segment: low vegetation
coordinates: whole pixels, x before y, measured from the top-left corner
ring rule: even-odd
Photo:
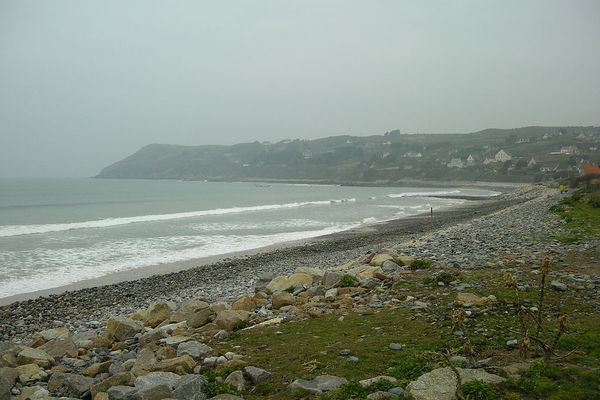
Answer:
[[[554,234],[562,243],[573,243],[590,236],[600,236],[600,196],[600,191],[590,189],[582,188],[563,198],[560,203],[553,207],[551,210],[561,217],[565,222],[560,231]]]

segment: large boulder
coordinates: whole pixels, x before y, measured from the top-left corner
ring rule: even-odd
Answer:
[[[171,309],[167,303],[155,303],[157,304],[152,304],[147,308],[143,319],[144,325],[149,327],[154,328],[170,317],[171,313]]]
[[[336,286],[344,275],[345,274],[341,272],[331,271],[327,271],[323,276],[321,283],[326,289],[332,288],[332,287]]]
[[[245,321],[249,319],[249,313],[245,311],[241,310],[224,310],[218,312],[214,321],[215,324],[221,329],[228,331],[232,331],[238,326],[241,321]]]
[[[135,380],[135,386],[139,391],[143,391],[152,388],[156,386],[164,385],[168,385],[171,389],[175,388],[181,376],[171,372],[152,372],[142,376],[138,376]]]
[[[44,351],[51,356],[55,358],[60,358],[66,355],[67,356],[73,358],[78,356],[78,349],[75,343],[72,338],[69,337],[65,338],[59,338],[51,340],[37,348]]]
[[[54,358],[43,350],[39,349],[34,349],[29,347],[25,347],[24,349],[19,352],[17,358],[17,362],[19,365],[32,364],[36,364],[43,368],[47,368],[54,363]]]
[[[17,369],[5,367],[7,368],[0,368],[0,399],[10,399],[10,394],[13,387],[19,375]]]
[[[82,375],[89,377],[94,377],[99,374],[108,372],[110,365],[111,367],[112,361],[106,361],[104,362],[98,363],[94,363],[85,368],[82,372]]]
[[[457,387],[457,380],[454,371],[449,367],[434,370],[421,376],[406,387],[405,395],[407,399],[418,400],[454,400]],[[473,381],[480,381],[486,383],[497,384],[505,380],[497,375],[491,374],[482,369],[470,369],[456,368],[461,378],[462,383]]]
[[[181,321],[181,322],[163,325],[143,334],[139,340],[139,346],[144,347],[151,343],[156,342],[171,335],[175,331],[186,329],[188,325],[186,321]]]
[[[294,296],[291,293],[287,292],[277,292],[273,294],[272,299],[272,308],[275,309],[279,309],[282,307],[294,304],[295,300]]]
[[[33,364],[18,365],[16,368],[18,374],[18,378],[21,383],[25,384],[36,381],[44,380],[48,375],[39,365],[31,363]]]
[[[254,311],[257,307],[257,303],[256,302],[252,296],[243,296],[239,298],[233,303],[231,308],[234,310],[242,310],[250,312]]]
[[[199,299],[194,299],[181,306],[176,312],[171,315],[170,322],[176,322],[187,321],[188,326],[192,328],[196,328],[206,324],[214,313],[214,311],[207,302]]]
[[[311,275],[313,278],[313,282],[316,281],[320,281],[324,275],[324,271],[320,269],[312,267],[299,267],[293,272],[297,273],[301,273]]]
[[[206,396],[203,390],[205,382],[204,377],[200,375],[195,375],[190,374],[186,375],[183,375],[178,382],[172,395],[172,398],[176,399],[189,400],[205,400]]]
[[[137,390],[133,387],[122,385],[119,385],[108,388],[106,393],[108,400],[120,400],[139,399],[139,396],[137,396]],[[96,397],[93,398],[96,400]]]
[[[93,399],[98,392],[107,392],[108,389],[115,386],[133,386],[135,377],[131,372],[122,372],[109,377],[93,385],[90,390]]]
[[[395,259],[393,255],[386,253],[379,253],[375,255],[374,255],[369,264],[372,266],[383,266],[384,262],[389,261],[394,261]]]
[[[246,386],[246,381],[242,372],[242,371],[237,370],[232,372],[228,375],[224,381],[224,383],[229,385],[233,387],[239,392],[243,391]]]
[[[77,398],[81,398],[84,393],[90,390],[91,387],[94,383],[94,379],[89,377],[70,373],[55,372],[51,376],[48,382],[48,388],[51,392],[55,392],[59,389],[64,388],[63,391],[66,395]]]
[[[191,373],[196,365],[196,362],[188,355],[183,355],[183,356],[167,359],[158,362],[148,367],[147,371],[152,372],[172,372],[180,375],[188,373]]]
[[[143,327],[143,322],[134,320],[126,317],[119,316],[111,318],[107,321],[106,333],[109,338],[113,338],[120,341],[130,338],[134,336],[138,333],[142,331]]]
[[[246,379],[254,385],[257,385],[271,376],[271,373],[263,369],[252,366],[246,366],[244,370],[243,374]]]
[[[199,360],[204,357],[213,352],[212,348],[202,343],[195,341],[190,341],[179,344],[177,348],[177,356],[187,355],[191,357],[195,360]]]
[[[58,339],[65,339],[71,336],[69,331],[67,328],[61,327],[57,327],[59,328],[54,328],[45,330],[40,332],[35,336],[40,337],[45,341],[48,341]]]
[[[297,287],[305,285],[310,286],[313,282],[313,276],[309,274],[305,273],[294,273],[287,277],[285,276],[279,276],[275,278],[268,284],[266,288],[272,292],[283,291],[291,287]]]

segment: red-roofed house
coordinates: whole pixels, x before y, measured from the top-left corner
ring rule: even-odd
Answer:
[[[600,175],[600,166],[589,164],[587,165],[583,165],[582,167],[583,175]]]

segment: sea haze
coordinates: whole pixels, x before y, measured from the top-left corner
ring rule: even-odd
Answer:
[[[0,298],[56,287],[104,276],[115,272],[254,249],[274,244],[324,235],[390,219],[412,215],[461,203],[464,200],[427,197],[436,194],[492,196],[495,192],[467,189],[386,188],[313,185],[237,183],[186,181],[77,179],[0,180]]]

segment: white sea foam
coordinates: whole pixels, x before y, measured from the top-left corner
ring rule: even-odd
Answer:
[[[392,198],[413,197],[424,197],[433,196],[454,195],[462,192],[459,190],[453,190],[449,191],[440,191],[418,192],[410,192],[394,194],[389,194],[386,196]]]
[[[177,213],[146,215],[130,217],[110,218],[81,222],[54,224],[28,225],[14,225],[0,226],[0,237],[4,237],[44,233],[65,231],[77,229],[102,228],[137,223],[161,221],[198,217],[250,212],[257,212],[282,209],[289,209],[307,206],[321,206],[355,201],[355,199],[339,199],[327,201],[312,201],[254,206],[224,208]]]
[[[89,248],[57,249],[39,249],[33,254],[0,253],[0,265],[9,265],[18,258],[23,265],[25,260],[31,268],[21,269],[18,274],[3,280],[0,289],[0,298],[18,294],[53,288],[89,279],[98,278],[116,272],[131,270],[143,267],[225,254],[240,251],[246,251],[280,243],[316,237],[354,228],[360,224],[349,224],[347,225],[336,225],[317,230],[299,231],[265,235],[208,235],[169,237],[115,241],[99,243]]]

